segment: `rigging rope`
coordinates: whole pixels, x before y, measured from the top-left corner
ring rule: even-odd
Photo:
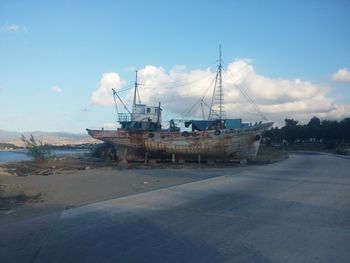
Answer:
[[[183,87],[191,85],[196,82],[207,78],[211,76],[212,74],[212,72],[209,73],[194,80],[190,81],[186,83],[174,85],[174,82],[168,85],[160,87],[160,86],[149,85],[145,84],[145,88],[165,88],[163,87],[170,88],[174,88]]]
[[[189,110],[186,110],[178,115],[183,116],[181,117],[186,118],[190,116],[194,113],[197,108],[196,106],[203,102],[204,102],[204,98],[205,98],[209,90],[213,84],[216,78],[214,78],[211,82],[207,89],[206,89],[204,93],[194,104]]]
[[[204,102],[204,105],[210,108],[209,115],[218,115],[218,113],[208,105],[204,101],[204,100],[209,90],[215,81],[216,84],[217,80],[217,73],[208,87],[203,94],[190,108],[186,110],[181,113],[175,115],[175,117],[181,117],[185,119],[195,113],[199,106],[201,106]],[[221,60],[224,66],[224,74],[228,75],[231,79],[233,84],[241,93],[245,98],[253,107],[257,114],[252,113],[242,109],[248,113],[258,115],[267,121],[268,120],[266,117],[261,111],[258,106],[251,97],[246,90],[245,90],[235,82],[234,77],[228,69],[226,63],[222,60]],[[186,76],[182,78],[176,79],[168,85],[162,87],[158,86],[150,85],[143,84],[144,89],[155,88],[174,88],[183,87],[191,85],[196,82],[203,80],[214,74],[211,70],[210,72],[199,78],[183,83],[183,82],[188,80],[189,76]],[[118,93],[128,91],[134,88],[133,84],[126,87],[118,91]],[[125,104],[121,100],[116,91],[113,90],[115,94],[122,103],[125,109],[127,109]],[[243,69],[249,65],[248,63],[241,68],[240,67],[239,71]],[[138,92],[138,98],[140,102],[140,94]],[[210,68],[214,63],[213,63],[206,68]],[[178,86],[174,84],[179,83]],[[175,101],[172,99],[168,101]],[[218,62],[216,60],[215,64]]]
[[[265,115],[261,112],[258,106],[244,89],[237,84],[235,82],[234,78],[229,70],[227,70],[227,67],[225,62],[223,60],[223,63],[225,67],[225,72],[229,74],[229,77],[231,77],[232,82],[235,87],[238,88],[238,89],[247,100],[248,102],[252,104],[255,110],[260,116],[261,117],[266,121],[268,120]],[[243,66],[242,70],[244,68]]]

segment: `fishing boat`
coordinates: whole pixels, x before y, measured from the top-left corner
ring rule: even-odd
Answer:
[[[114,130],[103,130],[87,129],[88,134],[94,138],[115,146],[117,159],[125,162],[139,160],[143,160],[146,162],[151,159],[160,160],[168,160],[174,162],[188,160],[195,160],[199,162],[212,161],[250,160],[256,157],[262,137],[263,133],[272,126],[273,122],[257,122],[254,124],[243,123],[241,119],[226,119],[224,110],[223,99],[222,70],[221,49],[218,63],[212,100],[208,118],[201,120],[181,120],[187,129],[183,131],[177,124],[178,120],[173,119],[169,121],[169,128],[162,128],[162,113],[161,102],[156,106],[148,106],[137,101],[138,89],[137,71],[134,87],[132,109],[130,112],[116,90],[112,90],[116,106],[121,103],[126,112],[119,112],[117,106],[118,116],[118,121],[121,127]]]

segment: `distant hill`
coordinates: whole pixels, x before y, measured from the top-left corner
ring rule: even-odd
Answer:
[[[99,142],[86,134],[79,134],[63,132],[44,132],[40,131],[28,132],[19,132],[0,130],[0,142],[13,144],[19,146],[23,146],[23,142],[21,140],[21,136],[23,135],[29,138],[31,134],[33,135],[36,140],[40,140],[44,143],[55,145],[79,144],[90,143],[94,143]]]

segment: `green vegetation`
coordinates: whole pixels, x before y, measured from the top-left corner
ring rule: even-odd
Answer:
[[[10,143],[6,143],[0,142],[0,149],[17,149],[21,148],[15,145]]]
[[[47,144],[42,143],[40,140],[37,142],[32,134],[28,140],[23,134],[21,138],[21,139],[24,143],[27,150],[27,155],[31,158],[37,161],[43,161],[48,159],[52,154],[51,146]]]
[[[288,153],[285,149],[281,148],[277,148],[264,145],[260,145],[258,153],[255,159],[249,161],[250,164],[267,164],[277,162],[285,159],[288,158]]]
[[[299,122],[293,119],[285,119],[285,126],[281,128],[274,128],[268,131],[264,134],[264,138],[266,145],[278,146],[285,147],[291,150],[332,150],[339,154],[347,154],[347,150],[350,146],[350,118],[346,118],[341,121],[321,120],[314,116],[307,124],[303,125],[299,124]]]

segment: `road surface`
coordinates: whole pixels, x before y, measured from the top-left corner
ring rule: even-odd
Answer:
[[[220,170],[221,176],[173,187],[115,199],[15,223],[0,226],[0,261],[8,263],[13,262],[254,262],[350,262],[350,159],[330,155],[312,154],[292,154],[290,158],[282,162],[264,166],[252,166],[237,168],[225,168]],[[201,173],[201,168],[190,172]]]

